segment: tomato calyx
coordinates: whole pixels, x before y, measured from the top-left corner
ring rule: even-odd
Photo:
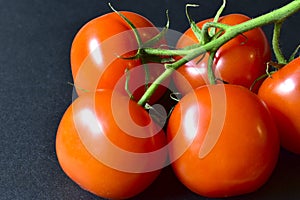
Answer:
[[[299,54],[300,46],[299,44],[295,49],[291,56],[290,57],[288,61],[289,62],[290,62],[295,59],[296,59],[296,56],[298,52]]]
[[[191,17],[188,11],[189,6],[190,7],[197,7],[200,5],[194,4],[187,4],[186,7],[186,15],[189,21],[191,29],[198,40],[199,45],[204,45],[216,39],[222,35],[222,33],[230,26],[221,23],[217,23],[226,5],[226,0],[223,0],[223,2],[221,6],[217,12],[213,20],[213,22],[209,22],[205,23],[201,30],[199,27],[196,23]],[[208,61],[207,71],[208,75],[209,83],[213,85],[216,84],[217,77],[216,79],[215,74],[213,68],[213,64],[214,58],[219,47],[214,48],[216,49],[211,49],[210,54]],[[221,29],[217,31],[216,27],[217,28]]]
[[[256,79],[250,87],[250,91],[252,91],[255,84],[261,80],[265,80],[264,79],[269,77],[272,78],[272,75],[285,66],[293,60],[295,59],[295,56],[298,51],[300,47],[300,45],[299,45],[294,52],[290,58],[285,64],[283,63],[271,61],[268,62],[266,66],[266,73]]]
[[[198,40],[198,42],[204,41],[203,39],[203,35],[201,30],[196,24],[194,20],[192,20],[190,15],[188,11],[188,8],[191,7],[197,7],[200,5],[194,4],[187,4],[185,9],[186,15],[187,18],[190,24],[191,30],[192,28],[193,32]]]
[[[225,8],[226,4],[226,0],[223,0],[223,2],[222,4],[218,10],[212,22],[205,23],[207,24],[207,27],[200,29],[196,24],[194,20],[192,20],[191,16],[188,11],[188,8],[193,7],[197,7],[200,5],[194,4],[187,4],[186,7],[186,16],[190,24],[190,26],[193,32],[198,40],[199,43],[203,45],[218,37],[222,31],[216,32],[216,28],[220,28],[225,30],[225,25],[223,24],[218,23],[218,21],[222,13]],[[209,30],[207,29],[212,28]],[[213,26],[218,26],[216,27]]]
[[[142,45],[142,40],[139,33],[138,32],[134,24],[126,17],[121,13],[114,9],[112,5],[110,4],[112,3],[108,3],[109,7],[124,20],[125,20],[128,25],[130,26],[134,33],[134,35],[136,38],[137,44],[138,42],[138,48],[139,46],[138,50],[139,52],[139,50]]]
[[[253,91],[254,86],[260,81],[263,80],[268,77],[272,77],[272,73],[273,75],[276,71],[284,66],[284,64],[281,64],[273,61],[269,61],[266,65],[266,70],[265,74],[264,74],[260,76],[256,79],[254,81],[248,90]]]
[[[156,35],[147,41],[145,42],[142,41],[140,34],[134,24],[124,15],[120,12],[115,9],[111,4],[112,3],[108,3],[109,7],[117,14],[129,25],[131,29],[134,33],[136,40],[138,44],[138,48],[136,53],[135,54],[135,55],[127,57],[121,57],[119,58],[126,59],[136,59],[140,58],[142,59],[146,58],[148,60],[146,61],[154,60],[157,62],[165,62],[165,60],[163,59],[158,59],[158,56],[156,55],[150,55],[152,56],[146,55],[143,51],[143,49],[148,47],[149,48],[153,47],[159,43],[164,37],[166,33],[169,28],[170,21],[168,13],[168,9],[166,12],[167,22],[164,28]]]
[[[122,18],[129,26],[133,32],[138,45],[138,46],[137,50],[135,54],[131,56],[119,56],[118,58],[124,59],[127,60],[131,60],[140,59],[144,69],[145,73],[145,87],[146,91],[149,87],[150,83],[150,75],[148,63],[163,63],[161,64],[167,63],[174,62],[174,60],[172,56],[165,56],[163,57],[159,55],[150,55],[144,52],[143,48],[155,48],[155,46],[159,45],[158,47],[159,49],[163,49],[164,45],[159,43],[164,40],[166,33],[169,28],[169,19],[168,10],[166,11],[167,21],[167,22],[164,28],[156,35],[151,38],[145,42],[142,41],[141,36],[136,27],[127,17],[120,12],[118,11],[117,11],[110,3],[108,4],[112,11],[114,12]],[[129,69],[126,69],[124,73],[125,73],[126,77],[125,86],[125,90],[130,98],[134,100],[136,100],[133,95],[129,88],[129,84],[130,74]],[[146,100],[148,101],[150,97]]]

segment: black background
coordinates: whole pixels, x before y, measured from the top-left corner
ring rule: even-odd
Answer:
[[[57,126],[65,110],[72,101],[72,87],[66,83],[72,80],[69,59],[69,54],[72,41],[77,31],[89,20],[110,11],[107,0],[0,0],[0,112],[1,127],[0,152],[0,199],[7,200],[11,199],[20,200],[41,199],[84,200],[101,199],[81,189],[64,174],[59,166],[55,153],[55,138]],[[171,29],[182,32],[189,27],[185,15],[185,3],[199,3],[199,8],[191,9],[191,13],[194,19],[200,20],[213,16],[220,5],[222,0],[205,0],[112,0],[110,1],[117,10],[130,10],[141,14],[148,18],[158,27],[164,26],[166,21],[165,10],[168,9],[171,21]],[[268,183],[255,193],[230,199],[300,199],[300,157],[282,150],[278,165]],[[176,180],[170,168],[165,168],[156,182],[148,189],[134,199],[170,199],[177,200],[208,199],[194,194],[189,191]],[[229,1],[225,13],[238,12],[254,17],[279,7],[289,2],[284,0],[241,0],[237,1]],[[300,17],[299,13],[289,19],[284,25],[281,40],[281,44],[285,54],[289,55],[300,42],[299,38],[300,26],[299,21]],[[267,25],[264,29],[268,37],[271,38],[272,25]]]

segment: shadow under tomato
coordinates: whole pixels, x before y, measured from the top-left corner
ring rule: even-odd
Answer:
[[[234,197],[222,198],[209,198],[197,195],[189,190],[182,184],[178,180],[172,170],[171,166],[168,166],[162,170],[162,172],[153,184],[142,193],[131,200],[148,200],[152,199],[175,200],[243,200],[257,200],[261,199],[268,200],[296,199],[300,199],[300,194],[299,190],[300,186],[300,178],[299,174],[300,170],[300,155],[296,155],[287,151],[282,149],[280,153],[279,160],[277,165],[273,173],[268,182],[264,185],[258,190],[252,193],[244,195]]]
[[[134,200],[146,200],[155,199],[174,200],[186,200],[184,199],[193,200],[199,200],[199,196],[195,194],[190,191],[183,185],[179,182],[172,170],[171,166],[167,166],[169,167],[164,168],[161,173],[160,175],[153,184],[142,193],[135,197],[131,199]]]

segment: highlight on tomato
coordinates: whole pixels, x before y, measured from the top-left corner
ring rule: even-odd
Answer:
[[[76,183],[82,188],[103,198],[116,199],[122,199],[129,198],[138,194],[145,190],[156,178],[160,173],[161,169],[166,165],[167,151],[165,147],[166,143],[166,138],[162,128],[156,125],[145,110],[135,102],[117,92],[108,90],[102,90],[95,93],[89,93],[78,97],[69,107],[64,114],[57,130],[56,143],[56,151],[59,163],[65,173]]]
[[[216,198],[240,195],[256,191],[260,187],[267,182],[275,167],[277,162],[280,148],[278,132],[276,126],[268,109],[263,101],[259,99],[256,95],[244,87],[235,85],[219,84],[215,85],[206,85],[198,88],[184,96],[175,107],[170,117],[167,129],[167,137],[168,141],[172,141],[176,138],[180,138],[177,143],[168,143],[170,160],[176,160],[172,163],[172,167],[177,177],[187,188],[196,193],[203,196]],[[189,144],[184,153],[181,149]]]
[[[123,87],[116,89],[124,94],[132,94],[136,102],[143,95],[146,89],[164,70],[163,64],[156,64],[150,63],[144,64],[144,60],[136,56],[139,46],[138,40],[131,26],[116,12],[111,12],[91,20],[84,25],[77,33],[72,43],[70,55],[72,74],[78,95],[88,92],[93,92],[99,89],[113,89],[118,82],[123,82]],[[148,19],[136,13],[123,10],[122,14],[134,25],[143,44],[150,40],[160,32],[158,28],[153,25]],[[165,86],[161,85],[150,100],[152,103],[158,100],[166,90]],[[153,46],[156,47],[165,43],[163,39]],[[132,71],[135,67],[140,67],[139,70]],[[164,82],[164,85],[168,85],[169,79]],[[121,77],[135,77],[126,79]],[[124,87],[127,83],[127,88]]]
[[[261,28],[256,28],[237,36],[220,47],[216,53],[213,63],[213,67],[217,74],[216,78],[223,82],[233,84],[241,85],[249,89],[256,79],[265,74],[267,63],[270,59],[271,55],[271,49],[269,43],[265,34]],[[188,62],[177,70],[182,75],[174,74],[173,78],[176,86],[183,95],[190,91],[182,83],[182,76],[188,80],[193,87],[194,88],[208,84],[207,69],[209,54],[208,53]],[[236,25],[249,20],[249,17],[241,14],[230,14],[219,18],[221,19],[217,22],[228,25]],[[176,47],[180,49],[199,42],[191,28],[189,28],[182,36],[179,40]],[[212,19],[207,19],[197,23],[198,28],[202,28],[205,23],[214,21]],[[262,81],[259,81],[252,90],[256,93]]]
[[[274,73],[271,74],[263,83],[260,88],[258,92],[258,96],[266,103],[270,110],[273,116],[279,131],[281,141],[281,145],[286,149],[297,154],[300,154],[300,99],[300,57],[298,57]]]

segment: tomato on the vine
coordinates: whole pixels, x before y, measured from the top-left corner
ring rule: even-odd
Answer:
[[[167,155],[167,151],[163,148],[166,144],[166,138],[163,130],[152,121],[148,113],[140,106],[129,98],[118,93],[107,90],[102,90],[97,92],[79,96],[69,107],[66,111],[59,125],[56,138],[56,151],[59,162],[64,172],[75,182],[84,189],[104,198],[121,199],[128,198],[136,195],[141,192],[151,184],[159,174],[166,161]]]
[[[73,79],[79,96],[87,91],[93,92],[98,89],[114,89],[116,85],[119,85],[117,89],[124,94],[128,92],[125,88],[126,80],[128,81],[128,90],[132,93],[136,101],[142,96],[146,89],[148,84],[151,84],[164,70],[163,65],[148,63],[146,66],[140,58],[133,58],[136,54],[139,47],[132,27],[120,16],[115,12],[111,12],[91,20],[87,23],[79,30],[74,39],[72,44],[70,56]],[[141,41],[144,43],[148,41],[158,34],[159,30],[146,18],[136,13],[125,11],[120,13],[124,15],[136,28],[140,36]],[[166,87],[160,86],[150,101],[154,102],[160,98],[166,89]],[[165,42],[162,39],[157,45]],[[169,84],[167,79],[164,84]]]
[[[175,107],[170,117],[167,129],[167,136],[169,143],[170,160],[176,160],[171,164],[176,175],[182,183],[195,193],[209,197],[224,197],[245,194],[256,190],[266,183],[277,163],[280,146],[276,126],[269,111],[264,103],[253,93],[244,87],[226,84],[227,85],[220,84],[216,85],[206,85],[198,88],[184,96]],[[172,142],[175,138],[177,142]]]
[[[300,88],[300,57],[298,57],[277,71],[265,80],[259,89],[258,96],[264,100],[269,108],[273,116],[279,131],[282,146],[288,150],[298,154],[300,154]]]
[[[237,36],[220,47],[214,58],[213,65],[217,78],[226,83],[241,85],[250,88],[254,81],[262,75],[265,74],[267,61],[270,61],[271,51],[269,43],[262,29],[260,28],[256,28]],[[208,56],[208,52],[203,58],[201,57],[188,62],[177,70],[179,73],[174,73],[174,82],[180,92],[185,94],[190,90],[181,82],[185,79],[190,82],[193,88],[208,84],[207,70]],[[228,25],[236,25],[249,20],[249,17],[241,14],[230,14],[219,18],[219,22]],[[190,27],[182,36],[177,43],[177,48],[182,48],[197,43],[198,40]],[[197,23],[198,27],[202,28],[205,23],[213,21],[213,19],[207,19]],[[258,82],[253,89],[256,93],[261,82]]]

